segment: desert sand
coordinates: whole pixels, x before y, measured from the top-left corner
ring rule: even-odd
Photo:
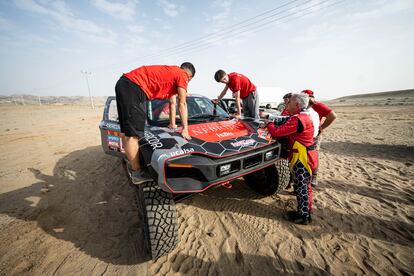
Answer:
[[[232,275],[276,275],[281,274],[332,275],[347,274],[414,275],[414,253],[414,105],[354,106],[334,107],[339,117],[324,135],[320,161],[319,186],[314,192],[314,220],[310,226],[294,225],[285,220],[284,213],[296,207],[296,199],[287,192],[270,197],[261,197],[255,194],[240,180],[234,181],[232,190],[218,187],[184,200],[177,205],[181,241],[174,251],[156,261],[149,261],[143,250],[143,225],[135,200],[135,190],[128,183],[118,159],[104,154],[101,148],[98,126],[102,116],[102,106],[92,111],[86,106],[3,106],[0,111],[0,275],[7,275]]]

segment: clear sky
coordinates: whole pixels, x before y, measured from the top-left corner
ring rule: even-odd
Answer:
[[[2,0],[0,6],[0,94],[67,95],[88,95],[85,78],[80,71],[87,71],[92,94],[96,96],[113,95],[115,83],[123,73],[145,64],[165,64],[178,65],[187,60],[195,65],[197,72],[189,87],[189,92],[216,97],[224,86],[215,82],[213,76],[217,68],[246,74],[258,87],[281,87],[293,92],[308,89],[314,90],[317,98],[330,99],[346,95],[414,88],[414,0],[267,0],[223,0],[219,1],[171,0],[102,0],[78,1],[20,0],[10,1]]]

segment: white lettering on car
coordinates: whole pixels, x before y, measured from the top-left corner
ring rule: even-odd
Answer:
[[[167,154],[163,154],[158,157],[158,161],[160,161],[160,159],[165,159],[171,157],[179,156],[180,155],[189,154],[195,151],[194,148],[190,148],[188,149],[182,149],[175,151],[170,152]]]
[[[108,146],[110,147],[114,147],[119,148],[120,146],[121,145],[117,142],[112,141],[108,141]]]
[[[211,133],[219,131],[229,131],[242,130],[243,128],[242,126],[235,124],[231,121],[227,122],[220,122],[220,124],[206,124],[201,127],[194,127],[192,128],[192,132],[196,135],[208,134]]]
[[[120,126],[117,124],[108,122],[104,122],[104,126],[110,129],[119,130],[120,130]]]
[[[190,153],[194,152],[194,149],[192,148],[188,149],[183,149],[175,151],[169,153],[170,157],[172,157],[176,156]]]
[[[159,139],[153,133],[146,131],[145,130],[144,136],[147,141],[151,146],[153,150],[163,147],[163,145]]]
[[[221,133],[216,133],[216,136],[220,138],[229,137],[227,136],[231,136],[234,134],[230,132],[223,132]]]
[[[248,140],[243,140],[231,143],[230,144],[234,147],[244,147],[249,146],[255,143],[255,140],[253,139],[246,139]]]

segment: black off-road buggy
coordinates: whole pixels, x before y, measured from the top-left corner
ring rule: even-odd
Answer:
[[[214,105],[208,98],[196,95],[189,95],[187,99],[189,130],[192,139],[188,141],[183,138],[180,133],[180,128],[173,130],[168,128],[169,120],[169,108],[168,101],[154,100],[148,103],[148,114],[147,123],[144,135],[140,140],[140,159],[145,168],[152,177],[152,181],[137,185],[139,202],[143,209],[145,225],[145,239],[148,250],[153,260],[173,250],[179,241],[175,205],[175,201],[184,195],[201,192],[218,185],[224,185],[237,178],[243,177],[246,184],[256,192],[263,195],[272,195],[284,189],[288,184],[290,175],[287,160],[281,157],[284,153],[282,144],[271,138],[267,131],[259,127],[259,123],[248,118],[240,119],[233,118],[218,105]],[[100,126],[102,145],[105,153],[120,157],[128,175],[127,162],[122,143],[120,128],[118,122],[115,97],[109,97],[106,103],[102,120]],[[181,123],[177,117],[178,126]]]

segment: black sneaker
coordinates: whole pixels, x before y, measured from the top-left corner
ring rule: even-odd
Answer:
[[[130,171],[131,181],[135,184],[141,184],[145,182],[151,181],[152,180],[149,176],[149,175],[145,173],[146,172],[142,170],[132,171],[132,170]]]
[[[306,225],[310,223],[312,220],[311,215],[303,215],[299,213],[296,211],[288,211],[287,214],[287,219],[292,222],[296,224]]]

